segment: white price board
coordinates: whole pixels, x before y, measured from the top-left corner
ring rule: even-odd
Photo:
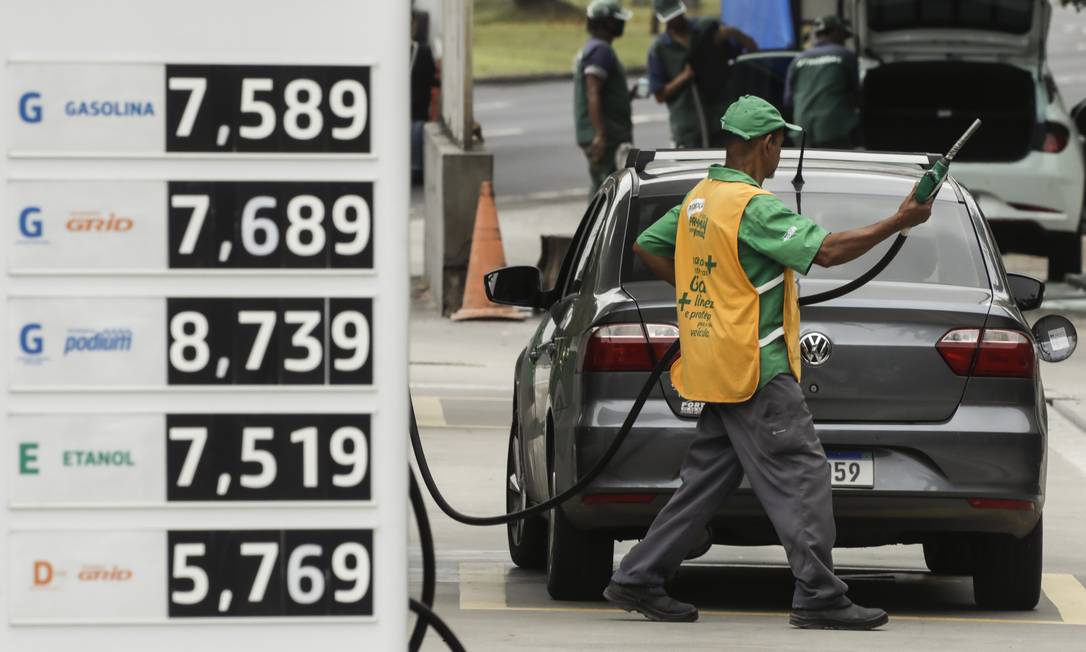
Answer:
[[[10,503],[12,508],[190,506],[194,503],[280,505],[282,501],[307,501],[312,506],[353,501],[360,503],[371,501],[371,415],[318,413],[203,414],[182,413],[163,415],[131,414],[11,415],[6,426],[8,454],[18,472],[10,474]]]
[[[295,652],[317,642],[332,649],[404,650],[407,636],[407,390],[410,3],[375,0],[311,0],[303,4],[242,0],[190,0],[181,6],[135,0],[39,0],[32,3],[0,3],[0,298],[5,312],[0,345],[0,451],[9,473],[0,482],[0,582],[0,650],[64,651],[242,649]]]
[[[372,181],[88,181],[26,180],[9,182],[5,208],[9,227],[9,266],[12,273],[55,273],[60,270],[82,273],[159,272],[170,270],[223,270],[238,269],[372,271],[374,244]]]
[[[13,624],[159,624],[196,619],[262,619],[287,616],[294,617],[371,620],[374,608],[372,531],[363,529],[242,530],[18,531],[11,533],[7,587],[13,600],[9,618]]]

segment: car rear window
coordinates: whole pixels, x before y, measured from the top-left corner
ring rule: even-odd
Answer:
[[[880,274],[877,280],[988,288],[988,282],[977,236],[964,206],[955,202],[939,201],[935,205],[931,219],[913,231],[894,261]],[[865,226],[894,213],[900,204],[900,198],[877,195],[855,194],[803,193],[803,214],[832,232]],[[859,258],[849,263],[830,268],[812,266],[808,278],[838,280],[852,280],[872,267],[891,245],[892,237]],[[637,218],[637,226],[630,235],[630,244],[646,228],[683,200],[682,196],[640,197],[632,203],[630,215]],[[651,280],[656,278],[628,247],[623,266],[623,282]],[[794,206],[794,193],[777,193],[787,205]]]
[[[868,0],[868,24],[871,29],[877,31],[888,31],[923,28],[973,29],[1021,34],[1029,32],[1032,26],[1034,0]]]

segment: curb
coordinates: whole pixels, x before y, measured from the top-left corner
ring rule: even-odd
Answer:
[[[480,86],[491,86],[506,85],[527,84],[554,81],[571,81],[573,77],[573,72],[550,72],[544,73],[513,75],[499,75],[475,78],[474,84]],[[648,70],[643,66],[626,68],[626,73],[628,78],[632,76],[643,76]]]

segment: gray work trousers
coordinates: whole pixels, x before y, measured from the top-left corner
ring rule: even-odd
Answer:
[[[786,552],[796,582],[792,608],[818,609],[848,606],[847,585],[834,574],[832,556],[836,533],[833,517],[830,470],[801,389],[792,375],[778,374],[747,402],[735,404],[706,404],[698,422],[697,434],[687,453],[680,472],[682,484],[655,519],[644,539],[626,554],[612,579],[618,584],[652,587],[662,586],[675,573],[684,558],[702,538],[708,521],[740,484],[744,471],[754,492],[769,517]]]

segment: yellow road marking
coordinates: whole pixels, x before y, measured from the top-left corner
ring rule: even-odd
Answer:
[[[426,396],[414,397],[412,401],[417,422],[419,427],[444,427],[446,423],[442,405],[440,399],[436,397]]]
[[[1056,607],[1063,621],[1069,624],[1086,625],[1086,588],[1071,574],[1044,574],[1042,578],[1042,589],[1049,599]]]
[[[460,562],[459,567],[460,606],[461,610],[503,610],[509,608],[506,601],[506,567],[502,564],[479,562]]]
[[[622,610],[606,606],[594,607],[562,606],[512,606],[507,604],[506,585],[507,566],[503,563],[483,562],[460,562],[459,568],[460,610],[568,613],[623,614]],[[915,615],[891,615],[891,620],[958,623],[1049,625],[1086,625],[1086,588],[1071,574],[1045,574],[1042,578],[1042,590],[1059,611],[1061,620],[1046,620],[961,616]],[[704,609],[699,612],[706,616],[731,617],[759,617],[788,618],[788,611],[749,611]]]

